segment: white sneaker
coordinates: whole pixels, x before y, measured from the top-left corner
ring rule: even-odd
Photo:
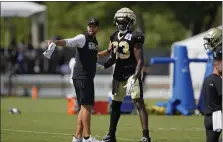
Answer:
[[[86,140],[83,138],[82,142],[103,142],[99,140],[98,140],[95,138],[90,136],[90,138]]]
[[[73,138],[72,142],[82,142],[82,139],[79,139],[73,136]]]

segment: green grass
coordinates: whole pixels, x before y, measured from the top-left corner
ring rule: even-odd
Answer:
[[[71,116],[67,114],[67,103],[65,99],[44,99],[34,100],[27,98],[1,98],[1,136],[2,142],[71,142],[72,135],[75,131],[76,123],[76,115]],[[195,116],[191,116],[187,117],[183,116],[161,116],[151,115],[149,118],[150,134],[154,142],[205,142],[205,132],[203,126],[203,117]],[[141,137],[141,127],[138,115],[123,115],[120,120],[117,133],[118,142],[137,142]],[[100,138],[106,134],[109,126],[109,115],[94,115],[92,118],[92,135]],[[22,115],[9,115],[7,111],[13,107],[19,108],[22,112]],[[151,100],[146,102],[151,105],[153,105],[157,100]]]

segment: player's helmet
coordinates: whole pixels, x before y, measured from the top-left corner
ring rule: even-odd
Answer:
[[[133,28],[133,27],[136,23],[136,17],[135,13],[130,9],[125,7],[117,11],[114,17],[114,22],[117,27],[119,31],[119,32],[124,34],[125,33],[132,28]]]
[[[204,46],[206,50],[210,50],[213,51],[218,45],[222,44],[222,30],[218,28],[213,28],[209,30],[208,30],[207,34],[203,37],[204,41]]]

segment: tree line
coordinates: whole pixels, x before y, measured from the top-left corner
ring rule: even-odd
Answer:
[[[222,3],[219,1],[203,1],[167,2],[157,2],[153,1],[137,2],[68,2],[36,2],[48,6],[48,35],[50,39],[53,36],[58,35],[64,38],[72,37],[79,33],[83,32],[85,30],[87,21],[89,17],[93,16],[97,17],[100,21],[101,26],[98,35],[99,44],[101,49],[107,48],[109,41],[109,37],[116,28],[113,22],[114,15],[117,10],[123,7],[130,7],[137,15],[137,23],[136,28],[144,33],[145,37],[145,48],[152,48],[159,47],[166,48],[170,47],[173,42],[181,40],[193,35],[195,35],[207,30],[212,27],[218,26],[222,24]],[[30,24],[30,19],[14,18],[12,23],[15,25],[14,32],[18,41],[25,37],[28,37]],[[4,28],[8,25],[4,25],[4,21],[1,17],[1,37],[4,37]],[[1,43],[4,43],[4,38],[1,38]]]

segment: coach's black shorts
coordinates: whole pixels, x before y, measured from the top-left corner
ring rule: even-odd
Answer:
[[[81,79],[73,79],[73,83],[75,88],[76,94],[78,105],[92,105],[93,107],[94,103],[94,82],[93,80]]]

